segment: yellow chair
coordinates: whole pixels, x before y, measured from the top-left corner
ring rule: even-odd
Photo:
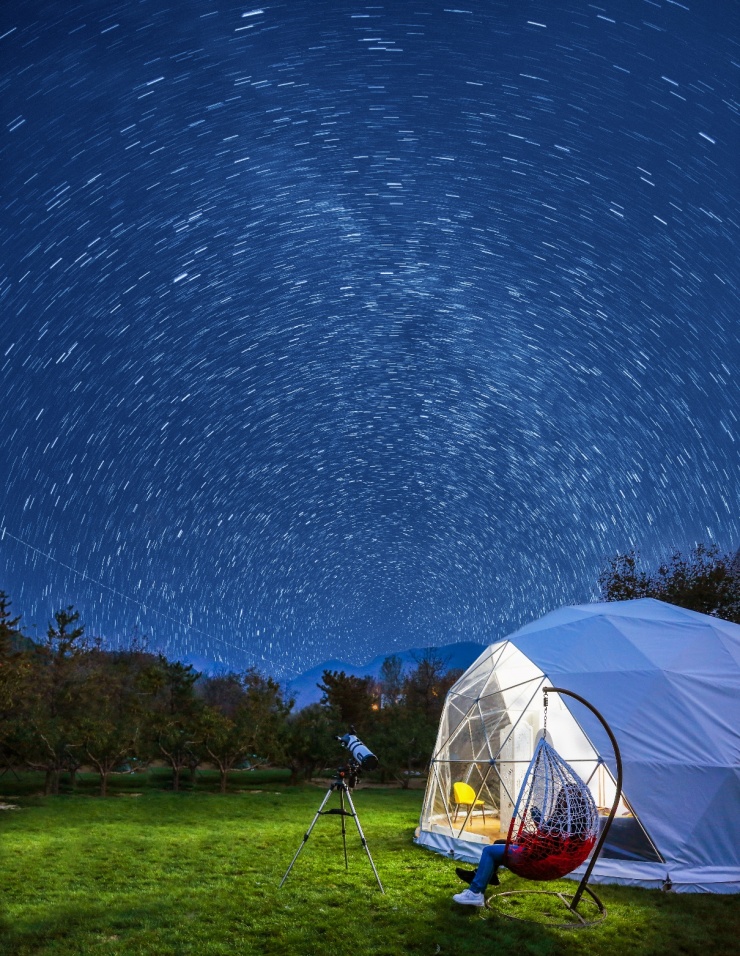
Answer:
[[[474,789],[468,784],[463,782],[455,782],[453,785],[453,801],[455,805],[454,823],[457,819],[460,807],[472,808],[470,810],[481,809],[483,816],[483,821],[485,825],[485,816],[484,801],[481,799],[477,799]]]

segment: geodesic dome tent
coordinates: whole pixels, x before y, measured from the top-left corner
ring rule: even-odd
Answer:
[[[740,892],[740,626],[650,599],[560,608],[489,647],[451,688],[443,711],[416,842],[455,859],[477,864],[484,844],[506,838],[521,785],[544,727],[543,687],[556,686],[581,695],[603,714],[616,736],[624,763],[623,798],[590,880],[669,888],[681,892]],[[596,717],[570,697],[549,693],[546,739],[588,785],[604,821],[615,798],[615,763],[609,739]],[[453,785],[461,780],[474,788],[475,803],[454,804]],[[580,877],[585,863],[570,875]]]

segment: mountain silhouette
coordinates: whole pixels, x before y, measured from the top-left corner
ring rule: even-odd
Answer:
[[[343,671],[347,674],[359,677],[371,676],[378,679],[384,661],[391,654],[385,653],[362,665],[356,665],[336,659],[329,660],[315,666],[287,682],[288,695],[295,698],[294,712],[321,700],[322,694],[318,687],[324,671]],[[455,669],[466,669],[485,649],[486,645],[470,642],[461,642],[431,649],[445,661],[448,670]],[[417,661],[431,648],[415,648],[395,654],[403,661],[404,672],[409,672],[415,667]]]

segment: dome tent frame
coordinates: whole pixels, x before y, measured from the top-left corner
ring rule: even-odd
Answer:
[[[560,608],[487,649],[450,690],[442,716],[416,842],[453,858],[476,863],[485,844],[506,836],[511,810],[542,726],[541,691],[549,683],[580,694],[598,706],[619,739],[624,761],[625,796],[601,857],[593,868],[592,881],[670,888],[683,892],[740,892],[740,782],[737,773],[740,736],[740,626],[650,599]],[[547,733],[558,751],[588,784],[604,814],[614,794],[616,768],[604,730],[591,714],[573,716],[563,700],[553,695]],[[451,784],[459,779],[470,783],[486,807],[487,827],[473,808],[454,826],[447,809]],[[571,877],[581,879],[585,863]]]

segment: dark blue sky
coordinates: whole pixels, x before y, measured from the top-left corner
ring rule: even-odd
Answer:
[[[91,632],[115,644],[137,627],[168,655],[198,654],[288,675],[334,655],[359,661],[393,649],[466,640],[488,642],[554,607],[595,597],[598,571],[614,552],[638,546],[648,559],[704,540],[730,551],[740,543],[738,496],[738,157],[740,153],[740,6],[730,0],[680,3],[657,0],[365,4],[346,0],[304,0],[258,5],[213,2],[17,0],[0,11],[2,142],[0,447],[4,463],[0,581],[32,634],[58,607],[74,602]]]

